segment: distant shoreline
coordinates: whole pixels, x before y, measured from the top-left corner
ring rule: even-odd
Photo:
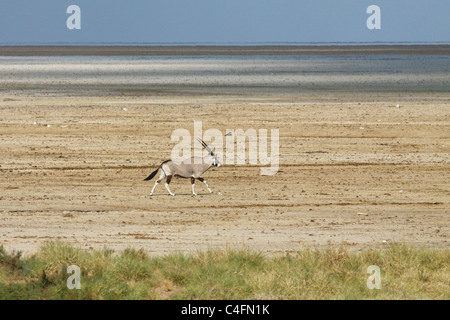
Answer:
[[[136,46],[114,45],[108,46],[104,45],[100,46],[96,45],[92,46],[61,45],[49,46],[0,46],[0,56],[62,56],[93,55],[100,56],[133,55],[163,56],[172,55],[376,55],[397,54],[420,55],[450,55],[450,45],[272,45],[238,46],[232,45],[228,46],[218,45],[180,45],[172,46],[166,45]]]

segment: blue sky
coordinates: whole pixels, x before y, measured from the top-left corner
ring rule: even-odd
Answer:
[[[343,42],[450,42],[450,1],[446,0],[249,0],[58,0],[1,0],[0,5],[0,44],[57,44],[62,43],[75,44],[154,43],[189,43],[244,44],[274,42],[278,43]],[[65,22],[69,16],[66,12],[68,5],[78,5],[81,10],[81,30],[68,30]],[[374,4],[381,8],[381,30],[369,30],[366,25],[366,20],[371,15],[366,13],[367,7]]]

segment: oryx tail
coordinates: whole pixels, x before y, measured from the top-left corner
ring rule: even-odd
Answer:
[[[159,167],[154,171],[146,178],[143,180],[146,181],[151,180],[158,172],[161,167],[161,166]]]

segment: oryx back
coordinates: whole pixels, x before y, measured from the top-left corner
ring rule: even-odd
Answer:
[[[178,162],[170,161],[162,165],[162,169],[165,171],[166,175],[172,175],[181,177],[186,178],[192,177],[197,178],[201,177],[202,174],[211,167],[210,163],[205,162],[204,158],[196,158],[192,157],[182,161],[183,162]]]

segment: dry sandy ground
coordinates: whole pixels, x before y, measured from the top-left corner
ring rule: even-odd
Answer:
[[[170,96],[95,96],[45,95],[7,92],[0,95],[0,244],[9,250],[20,250],[27,254],[34,252],[45,240],[61,240],[86,248],[110,248],[119,250],[131,246],[145,249],[151,254],[231,247],[256,249],[271,254],[290,252],[305,247],[323,247],[329,243],[344,244],[352,249],[382,246],[387,243],[402,242],[425,247],[449,247],[450,227],[450,98],[446,93],[430,94],[336,95],[288,94],[277,96],[188,95]],[[201,182],[197,184],[198,197],[191,197],[190,180],[174,179],[170,187],[177,195],[171,198],[162,184],[158,187],[154,196],[148,197],[153,181],[142,180],[168,157],[175,143],[169,139],[173,130],[183,128],[193,133],[193,120],[203,120],[203,130],[216,127],[225,134],[228,129],[280,129],[280,170],[275,176],[261,176],[259,166],[227,165],[209,170],[204,176],[215,193],[210,196]]]

